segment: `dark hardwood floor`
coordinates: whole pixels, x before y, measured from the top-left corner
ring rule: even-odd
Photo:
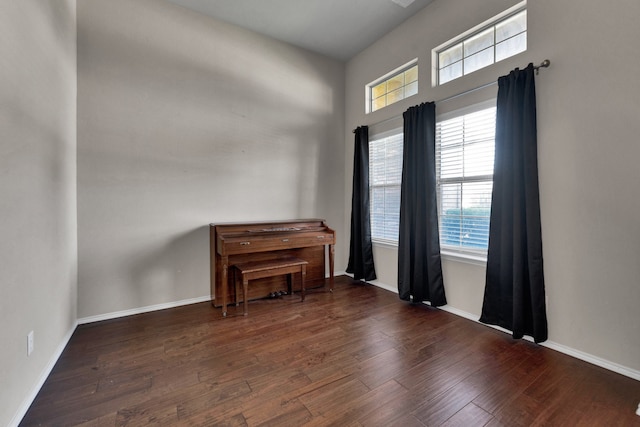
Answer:
[[[640,382],[526,341],[512,339],[506,334],[426,305],[401,302],[396,294],[343,277],[337,278],[334,293],[309,293],[303,304],[298,296],[250,302],[248,317],[242,317],[242,305],[225,320],[208,302],[91,324],[79,327],[20,425],[136,426],[140,425],[311,426],[493,426],[546,425],[627,426],[640,425],[640,417],[634,414],[640,399]]]

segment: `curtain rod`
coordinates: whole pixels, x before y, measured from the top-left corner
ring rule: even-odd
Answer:
[[[448,97],[442,99],[434,102],[439,103],[446,102],[451,100],[468,94],[477,91],[497,84],[497,81],[493,81],[479,86]],[[545,59],[538,65],[533,67],[536,72],[536,76],[539,72],[539,68],[548,68],[550,65],[550,59]],[[395,120],[402,117],[402,115],[397,115],[373,124],[368,126],[380,125],[387,122],[393,120]],[[355,133],[355,128],[351,133]]]

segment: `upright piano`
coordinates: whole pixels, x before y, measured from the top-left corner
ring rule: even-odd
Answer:
[[[299,219],[286,221],[210,224],[210,254],[212,303],[216,306],[222,305],[222,286],[227,286],[231,302],[235,300],[234,286],[229,286],[232,280],[231,269],[233,265],[250,261],[271,260],[286,256],[293,256],[307,261],[306,288],[325,286],[326,258],[328,254],[329,266],[329,287],[333,290],[335,232],[321,219]],[[273,277],[253,281],[249,291],[248,300],[262,298],[278,290],[286,289],[285,278]],[[293,283],[300,283],[297,278]]]

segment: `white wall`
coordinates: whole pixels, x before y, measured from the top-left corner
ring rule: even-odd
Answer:
[[[339,239],[345,238],[342,225],[344,189],[344,64],[252,33],[162,1],[86,0],[78,3],[78,158],[79,318],[209,296],[209,223],[319,217],[336,227]],[[341,248],[337,259],[345,258]]]
[[[76,14],[74,1],[46,0],[22,0],[0,2],[0,312],[0,425],[17,424],[40,386],[42,378],[52,366],[75,325],[77,285],[76,187]],[[27,358],[27,333],[34,331],[34,352]]]
[[[548,58],[553,64],[536,78],[538,107],[539,167],[546,288],[548,296],[549,341],[599,359],[636,375],[640,373],[640,187],[640,145],[637,140],[640,129],[640,89],[634,73],[640,68],[640,28],[636,22],[640,12],[640,3],[634,0],[618,1],[614,5],[598,1],[570,0],[530,0],[528,7],[528,51],[438,88],[431,88],[431,49],[517,3],[513,0],[437,0],[349,62],[346,71],[345,204],[350,199],[353,137],[349,131],[359,125],[377,123],[400,114],[410,106],[426,101],[439,100],[495,80],[512,69]],[[415,57],[419,58],[420,94],[369,115],[364,114],[364,87],[369,82]],[[449,308],[480,316],[484,287],[485,267],[443,260],[444,278]],[[397,287],[397,249],[374,247],[379,281]],[[477,102],[496,93],[494,88],[438,105],[438,112]],[[349,223],[347,211],[343,222]]]

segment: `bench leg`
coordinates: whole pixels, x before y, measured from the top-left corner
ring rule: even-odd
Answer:
[[[243,274],[243,298],[244,316],[248,316],[248,280]]]
[[[222,311],[223,317],[227,317],[227,301],[228,279],[228,267],[227,263],[224,263],[223,266],[222,285],[223,283],[222,290]]]
[[[334,265],[335,249],[335,245],[331,244],[329,248],[329,258],[330,278],[329,282],[330,286],[330,292],[333,292],[334,282]]]
[[[302,303],[305,299],[305,287],[306,269],[306,265],[302,265],[301,268],[301,301]]]
[[[237,269],[234,268],[233,278],[234,286],[236,308],[237,307],[239,306],[239,295],[240,297],[239,291],[239,287],[237,273]]]

